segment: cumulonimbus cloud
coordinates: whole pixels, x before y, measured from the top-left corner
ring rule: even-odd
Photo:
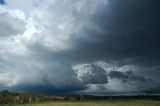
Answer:
[[[9,89],[13,90],[36,91],[35,89],[40,88],[40,92],[46,91],[54,93],[59,93],[61,92],[66,93],[76,91],[92,93],[96,92],[99,93],[125,92],[133,91],[131,92],[154,90],[159,88],[159,75],[157,70],[160,70],[159,61],[160,61],[159,56],[160,53],[159,48],[159,15],[159,1],[139,0],[130,1],[120,0],[42,0],[27,0],[27,2],[20,0],[5,0],[6,4],[4,5],[0,5],[0,75],[4,75],[0,81],[4,90],[7,85],[6,81],[10,81],[10,77],[15,76],[11,78],[14,82],[9,83]]]

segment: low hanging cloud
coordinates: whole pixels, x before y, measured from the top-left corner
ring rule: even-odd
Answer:
[[[122,80],[122,82],[134,81],[138,81],[144,83],[146,83],[150,81],[151,82],[153,81],[150,79],[148,79],[142,76],[138,76],[134,75],[133,71],[131,69],[130,71],[122,72],[116,71],[112,71],[109,73],[109,77],[112,79],[117,79]]]
[[[82,65],[78,65],[73,67],[73,69],[74,69],[78,79],[81,83],[88,84],[103,84],[108,82],[107,74],[105,70],[104,69],[100,67],[95,64],[84,64]]]
[[[103,93],[111,92],[114,93],[114,92],[119,93],[131,93],[140,91],[143,92],[158,87],[158,82],[147,76],[141,76],[136,74],[136,70],[134,70],[130,67],[132,66],[117,66],[116,64],[108,63],[102,61],[98,61],[98,62],[83,64],[77,65],[73,67],[73,71],[74,69],[77,76],[77,78],[81,83],[85,84],[86,88],[81,91],[81,93]],[[92,83],[96,81],[98,82],[96,83]],[[93,72],[96,70],[97,73]],[[127,88],[127,89],[124,88],[128,87]],[[127,67],[129,68],[126,68]],[[151,86],[148,86],[149,85]]]

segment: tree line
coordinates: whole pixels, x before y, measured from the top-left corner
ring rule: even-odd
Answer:
[[[160,101],[160,95],[135,95],[125,96],[121,95],[117,96],[101,96],[85,95],[76,95],[60,96],[50,96],[42,95],[38,94],[40,95],[29,93],[16,93],[10,92],[6,90],[1,92],[0,93],[0,104],[20,104],[35,103],[49,101],[65,101],[63,100],[67,101],[88,100],[111,100],[120,99],[120,100],[122,99],[127,100],[125,99],[134,100],[132,99],[141,100],[156,100]]]
[[[0,104],[21,104],[32,103],[36,103],[45,101],[49,101],[62,100],[66,100],[66,98],[64,97],[56,97],[41,95],[35,95],[31,93],[13,93],[6,90],[1,92],[0,93]]]

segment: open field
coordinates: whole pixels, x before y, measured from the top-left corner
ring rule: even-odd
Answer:
[[[129,101],[125,100],[114,100],[110,101],[78,101],[74,102],[64,101],[54,102],[42,103],[32,104],[16,105],[3,105],[6,106],[160,106],[160,101],[148,100],[127,100]]]

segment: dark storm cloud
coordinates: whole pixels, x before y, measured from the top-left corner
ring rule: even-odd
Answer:
[[[159,68],[155,68],[160,65],[160,55],[159,57],[160,52],[159,47],[160,49],[160,36],[159,38],[160,32],[159,28],[160,26],[160,9],[159,7],[160,1],[140,0],[142,1],[136,0],[129,1],[125,0],[109,0],[107,6],[103,10],[89,18],[91,23],[82,28],[78,34],[82,36],[88,36],[86,37],[73,37],[75,46],[75,49],[58,53],[57,52],[57,56],[60,57],[59,59],[69,60],[74,63],[79,63],[95,61],[100,60],[106,60],[113,61],[117,62],[117,65],[124,66],[122,65],[133,64],[138,66],[142,69],[137,72],[141,75],[144,75],[152,77],[159,83],[158,72]],[[132,75],[129,79],[138,80],[142,82],[146,82],[145,78]],[[128,78],[124,74],[119,72],[117,77],[121,78],[122,76]],[[145,86],[152,86],[152,83],[150,83]],[[77,18],[80,14],[76,14]],[[154,76],[158,76],[155,79]]]
[[[74,49],[66,51],[60,52],[55,53],[55,57],[64,60],[70,60],[76,62],[90,61],[94,61],[103,59],[110,60],[119,60],[128,59],[127,64],[137,64],[142,65],[148,67],[148,66],[159,65],[159,50],[160,40],[159,33],[160,35],[159,27],[160,21],[159,23],[160,14],[158,5],[160,1],[153,1],[147,0],[137,1],[139,0],[134,1],[120,0],[122,1],[113,0],[109,0],[107,6],[103,10],[89,18],[90,19],[89,23],[91,24],[83,27],[78,34],[85,37],[73,37],[72,39],[74,44],[76,45]],[[76,14],[76,17],[79,17],[79,14]],[[76,32],[72,35],[77,34]]]
[[[124,0],[109,0],[108,5],[98,12],[94,14],[89,17],[87,17],[89,21],[86,21],[90,24],[86,24],[80,29],[79,33],[71,33],[79,36],[72,37],[72,42],[75,46],[74,45],[74,49],[55,52],[53,54],[52,51],[46,50],[47,56],[45,56],[46,61],[54,59],[61,61],[67,62],[70,64],[77,64],[85,62],[89,62],[101,60],[114,61],[118,64],[122,66],[128,64],[133,64],[137,65],[142,68],[139,73],[146,73],[146,68],[159,66],[160,58],[159,56],[160,50],[158,49],[160,44],[160,36],[159,38],[160,30],[159,31],[160,20],[159,22],[160,16],[159,1],[141,0],[142,1],[136,0],[132,1]],[[139,82],[147,82],[145,78],[141,77],[135,76],[131,73],[130,74],[113,71],[109,74],[111,78],[112,77],[120,78],[124,82],[129,80],[133,81],[138,80],[137,86]],[[87,79],[86,83],[98,82],[98,79],[93,80],[93,78],[87,75],[82,79]],[[75,10],[73,13],[77,19],[79,16],[81,22],[86,17],[80,14]],[[153,73],[159,74],[155,71],[151,69],[147,73],[148,76]],[[98,77],[102,79],[101,74]],[[103,81],[106,81],[105,77]],[[145,86],[150,86],[149,84]]]
[[[153,59],[152,62],[156,62],[157,58],[159,58],[159,51],[160,53],[159,49],[158,51],[160,38],[159,37],[160,32],[159,29],[158,31],[160,22],[158,20],[160,17],[159,6],[158,8],[159,1],[155,2],[155,1],[144,0],[140,1],[136,0],[132,1],[122,0],[121,1],[115,0],[110,0],[107,5],[103,12],[96,14],[91,18],[91,22],[93,26],[97,26],[103,33],[100,33],[94,30],[95,29],[91,26],[87,26],[81,29],[83,30],[78,34],[82,35],[86,35],[90,36],[88,40],[87,38],[82,39],[76,38],[73,40],[77,43],[77,48],[70,52],[73,52],[72,57],[74,56],[74,59],[99,59],[111,59],[111,60],[115,59],[136,58],[140,59],[140,64],[142,60],[144,64],[148,62],[144,60]],[[97,41],[92,40],[97,38]],[[66,53],[68,56],[69,54]]]
[[[144,83],[152,82],[152,79],[148,79],[142,76],[133,75],[135,74],[131,71],[121,72],[116,71],[112,71],[108,74],[110,78],[113,78],[118,79],[125,83],[125,82],[134,81],[138,81]]]
[[[42,8],[35,9],[34,13],[30,15],[37,21],[29,24],[31,28],[26,35],[17,41],[24,45],[26,50],[27,51],[23,58],[18,58],[11,55],[12,59],[4,58],[5,61],[13,66],[11,69],[3,68],[6,70],[14,70],[17,76],[22,76],[21,81],[18,82],[15,77],[15,82],[19,84],[10,89],[29,91],[51,93],[70,93],[76,91],[86,90],[87,89],[92,91],[86,91],[93,93],[102,90],[101,93],[105,92],[115,92],[111,90],[119,90],[116,92],[124,92],[130,90],[134,92],[136,90],[140,92],[150,92],[148,91],[157,92],[159,88],[160,53],[160,29],[159,31],[160,25],[160,1],[156,0],[108,0],[107,5],[103,5],[102,1],[94,0],[95,1],[89,0],[87,1],[83,0],[80,2],[74,1],[65,2],[61,3],[61,1],[55,1],[55,5],[46,6],[49,7],[48,13],[55,13],[48,15]],[[12,34],[6,28],[13,29],[10,25],[11,21],[0,21],[0,27],[2,26],[1,36],[8,36]],[[100,61],[104,60],[107,64],[114,63],[109,66],[100,66],[96,64],[91,64],[94,62]],[[121,69],[123,70],[123,67],[128,67],[131,71],[119,71]],[[9,76],[13,71],[6,74],[5,78],[10,81]],[[71,68],[77,65],[80,66],[75,70]],[[87,63],[86,67],[80,67],[83,63]],[[138,70],[133,67],[129,67],[131,65],[138,66]],[[2,15],[2,19],[5,20],[6,15]],[[34,31],[37,28],[39,32],[35,34]],[[20,33],[20,32],[15,31],[16,35]],[[44,20],[42,16],[47,16]],[[6,53],[3,57],[8,57]],[[112,68],[115,66],[118,70]],[[31,37],[27,35],[31,33]],[[50,3],[50,0],[45,4]],[[53,11],[57,9],[58,12]],[[13,34],[14,31],[10,30]],[[41,26],[42,24],[42,28],[38,28]],[[70,48],[68,49],[68,43]],[[66,47],[67,49],[61,49]],[[24,70],[22,71],[18,71],[16,70]],[[67,8],[68,6],[72,8]],[[67,25],[67,28],[64,26]],[[64,21],[64,23],[60,23]],[[68,35],[70,35],[68,39]]]
[[[112,71],[109,73],[109,77],[112,78],[116,78],[122,80],[123,82],[127,82],[126,81],[128,78],[128,76],[121,72],[116,71]]]

